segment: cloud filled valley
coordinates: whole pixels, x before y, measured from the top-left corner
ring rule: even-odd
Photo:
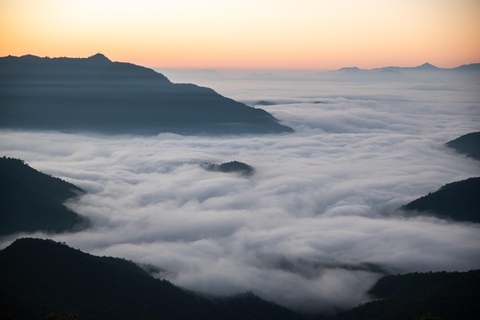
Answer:
[[[480,162],[463,156],[444,146],[446,142],[478,129],[480,121],[480,98],[475,83],[451,82],[446,90],[413,89],[409,83],[367,83],[214,81],[208,80],[199,84],[209,86],[221,94],[239,101],[273,101],[271,105],[258,106],[271,113],[284,124],[294,129],[294,133],[257,135],[191,136],[163,133],[157,136],[91,135],[4,130],[0,133],[0,152],[5,156],[23,159],[32,167],[75,184],[87,193],[67,203],[69,208],[91,219],[93,227],[85,231],[55,235],[38,233],[29,236],[54,239],[93,254],[121,257],[158,267],[159,276],[185,288],[216,295],[252,291],[262,297],[298,311],[319,312],[348,308],[368,299],[363,295],[382,275],[419,271],[466,271],[480,266],[480,234],[478,224],[452,222],[430,217],[404,217],[399,207],[448,183],[480,175]],[[205,170],[203,164],[234,161],[240,161],[256,168],[251,176]],[[21,235],[2,238],[2,249]]]

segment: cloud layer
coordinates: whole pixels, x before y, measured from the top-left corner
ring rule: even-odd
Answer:
[[[350,84],[226,81],[208,84],[221,93],[241,101],[273,100],[280,104],[262,107],[296,130],[295,134],[215,137],[162,134],[152,137],[74,135],[51,132],[1,131],[0,150],[2,155],[24,159],[30,166],[73,183],[88,191],[86,195],[68,203],[69,207],[93,220],[95,226],[90,230],[75,234],[54,235],[34,234],[39,237],[49,237],[94,254],[117,256],[160,267],[160,276],[187,288],[213,294],[231,294],[248,290],[296,310],[318,312],[353,306],[364,299],[363,294],[383,274],[415,271],[456,270],[463,271],[480,267],[480,234],[478,225],[448,222],[432,218],[404,218],[394,210],[400,206],[445,184],[480,174],[480,164],[443,147],[443,143],[469,132],[477,131],[480,120],[479,96],[467,85],[456,85],[455,90],[411,90],[407,84]],[[233,161],[245,162],[256,169],[255,175],[248,177],[227,173],[206,171],[201,164]],[[6,246],[14,237],[5,239],[1,246]]]

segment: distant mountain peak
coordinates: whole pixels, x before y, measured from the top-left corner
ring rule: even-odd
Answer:
[[[26,54],[28,55],[23,55],[22,58],[32,59],[33,58],[37,59],[40,57],[30,54]],[[9,55],[9,57],[13,57],[14,56]]]
[[[338,70],[339,71],[346,71],[350,72],[351,71],[356,72],[354,71],[358,71],[362,70],[355,66],[353,67],[344,67]]]
[[[109,59],[104,55],[100,53],[98,53],[92,56],[88,57],[88,60],[99,62],[111,62],[111,60]]]
[[[458,66],[460,67],[453,68],[453,70],[464,70],[475,71],[479,71],[480,69],[480,63],[471,63],[473,64],[469,64]]]
[[[425,63],[420,66],[416,67],[417,69],[430,70],[438,69],[439,68],[435,66],[427,62]]]

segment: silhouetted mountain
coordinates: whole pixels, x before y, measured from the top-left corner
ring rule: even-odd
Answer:
[[[469,157],[473,158],[480,161],[480,132],[473,132],[475,133],[470,133],[462,136],[454,140],[450,141],[446,143],[447,146],[454,149],[459,153],[464,154]]]
[[[364,71],[368,71],[365,69],[361,69],[357,67],[344,67],[337,70],[338,71],[344,71],[351,72]]]
[[[451,70],[458,71],[480,71],[480,63],[475,63],[464,65],[458,67],[452,68],[440,68],[433,65],[429,63],[425,63],[421,65],[416,67],[399,67],[393,66],[377,68],[369,69],[372,71],[378,71],[382,70],[387,71],[391,70],[398,71],[453,71]],[[343,68],[339,70],[348,69],[348,68]]]
[[[61,315],[67,311],[76,311],[80,320],[111,319],[172,319],[203,319],[222,320],[261,319],[265,317],[272,319],[293,319],[298,318],[294,313],[280,306],[263,300],[252,294],[246,294],[225,298],[206,298],[194,293],[180,288],[167,281],[153,278],[146,271],[130,261],[118,258],[93,256],[51,240],[30,239],[26,238],[18,240],[0,252],[0,264],[2,268],[0,275],[0,317],[11,315],[25,319],[44,319],[50,311]]]
[[[449,70],[447,69],[439,68],[427,62],[419,66],[413,67],[399,67],[393,66],[370,69],[373,71],[422,71],[426,71],[445,70]]]
[[[458,67],[454,68],[453,69],[453,70],[464,71],[480,71],[480,63],[471,63],[473,64],[462,65]]]
[[[113,133],[157,134],[161,132],[173,132],[185,134],[208,133],[206,134],[267,133],[292,132],[291,128],[279,124],[272,115],[261,109],[257,109],[224,97],[210,89],[190,84],[173,84],[165,76],[150,69],[128,63],[112,62],[100,53],[88,58],[41,58],[33,56],[15,57],[11,56],[0,58],[0,127],[42,130],[58,130],[66,132],[90,131],[94,132]]]
[[[236,161],[231,162],[219,164],[213,164],[207,165],[206,169],[209,171],[226,172],[234,172],[239,173],[246,176],[252,175],[254,172],[254,168],[244,163]]]
[[[450,183],[445,185],[435,192],[422,197],[413,201],[406,205],[401,207],[402,210],[406,210],[410,215],[432,215],[444,219],[448,219],[457,221],[480,222],[480,177],[474,177],[466,180]]]
[[[74,185],[60,179],[42,173],[30,167],[21,160],[3,157],[0,161],[0,193],[1,197],[0,220],[0,235],[4,235],[19,232],[32,232],[36,231],[59,232],[79,230],[88,226],[88,220],[66,208],[62,203],[68,199],[74,197],[83,191]]]
[[[420,66],[410,68],[408,69],[419,70],[438,70],[439,68],[427,62],[428,63],[425,63]]]
[[[477,320],[480,313],[480,305],[478,301],[480,294],[480,270],[473,270],[468,272],[446,272],[412,273],[403,275],[387,276],[380,279],[368,293],[375,298],[382,299],[364,304],[336,316],[333,320],[408,320],[419,319],[423,315],[430,313],[445,320]]]

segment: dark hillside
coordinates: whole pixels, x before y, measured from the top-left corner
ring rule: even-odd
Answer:
[[[477,320],[480,313],[480,306],[478,302],[480,297],[480,269],[467,272],[443,272],[415,273],[393,276],[386,276],[380,279],[368,293],[376,298],[383,299],[364,304],[338,315],[334,320],[384,320],[409,320],[418,319],[422,316],[430,313],[446,320]]]
[[[62,203],[68,199],[74,197],[83,192],[81,189],[70,183],[37,171],[26,164],[22,160],[3,157],[0,161],[0,204],[1,208],[0,219],[0,235],[4,235],[22,231],[27,232],[41,231],[58,232],[77,230],[88,225],[88,221],[84,218],[66,208]]]
[[[0,252],[0,264],[2,268],[0,275],[0,291],[4,294],[0,301],[0,318],[9,314],[26,319],[45,319],[45,315],[51,312],[63,314],[67,311],[76,311],[80,320],[109,319],[119,320],[124,319],[220,319],[262,319],[264,315],[272,319],[295,319],[295,315],[286,309],[250,294],[233,297],[223,300],[208,299],[191,292],[179,288],[167,281],[153,278],[145,271],[132,262],[122,259],[107,257],[99,257],[87,254],[51,240],[29,239],[20,239]]]
[[[127,63],[113,62],[101,54],[86,58],[43,58],[32,56],[15,57],[11,56],[0,58],[0,127],[40,130],[57,130],[65,132],[96,132],[114,134],[157,134],[161,132],[172,132],[186,134],[219,134],[292,132],[291,128],[279,124],[273,116],[262,109],[253,108],[220,95],[211,89],[189,84],[173,84],[165,76],[150,69]]]
[[[454,149],[459,153],[464,154],[469,157],[476,159],[476,160],[480,160],[480,132],[473,132],[475,133],[470,133],[453,140],[446,143],[447,146]]]
[[[435,192],[429,194],[413,201],[400,208],[406,210],[409,215],[416,215],[420,214],[433,215],[443,219],[455,220],[456,221],[480,222],[480,177],[474,177],[466,180],[450,183],[445,185]]]

